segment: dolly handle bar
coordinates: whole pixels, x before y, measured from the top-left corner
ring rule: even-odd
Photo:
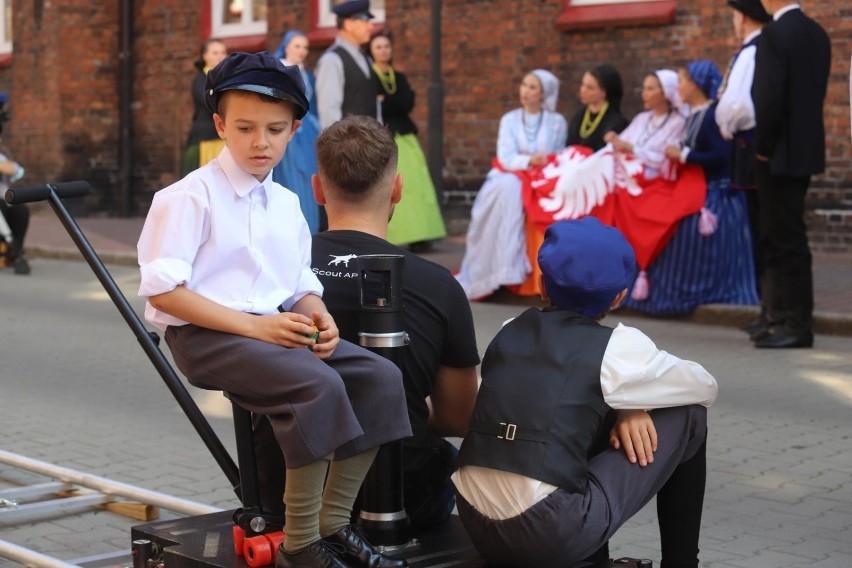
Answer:
[[[73,181],[67,182],[20,187],[7,190],[5,197],[6,201],[10,204],[20,204],[48,200],[51,194],[51,190],[60,198],[66,198],[86,196],[90,192],[91,188],[88,182],[84,181]]]

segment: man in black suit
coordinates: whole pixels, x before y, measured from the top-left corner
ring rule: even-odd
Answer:
[[[765,325],[751,335],[757,348],[813,347],[812,317],[813,305],[812,262],[804,220],[804,203],[811,176],[823,172],[825,165],[825,136],[823,108],[829,74],[831,49],[829,37],[820,25],[805,15],[797,4],[784,0],[761,0],[765,10],[773,15],[773,21],[764,27],[758,47],[752,95],[756,113],[755,148],[757,156],[756,173],[760,204],[759,223],[760,244],[764,257],[766,271],[762,293],[766,317]]]

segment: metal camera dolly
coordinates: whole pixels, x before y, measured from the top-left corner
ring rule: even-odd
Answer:
[[[264,566],[274,563],[274,556],[282,537],[283,518],[262,510],[257,474],[251,413],[232,404],[239,468],[222,444],[160,349],[158,335],[147,330],[136,314],[62,201],[66,198],[86,196],[91,188],[86,181],[76,181],[10,189],[4,197],[9,204],[47,201],[131,330],[174,397],[231,484],[243,507],[234,510],[138,525],[131,529],[132,567],[137,568],[235,568]],[[401,451],[398,442],[382,447],[362,489],[362,509],[358,523],[374,543],[393,556],[406,559],[412,568],[441,567],[486,568],[487,564],[475,551],[457,516],[435,529],[410,534],[402,500]],[[366,256],[357,260],[361,279],[361,345],[396,362],[408,339],[402,328],[402,256]],[[601,559],[564,568],[653,568],[650,560],[627,559],[609,560],[604,549]],[[371,277],[373,298],[363,283]]]

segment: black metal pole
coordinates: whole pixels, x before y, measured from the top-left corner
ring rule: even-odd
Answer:
[[[13,204],[47,200],[71,238],[130,328],[152,363],[237,493],[241,495],[239,470],[231,457],[167,360],[158,345],[158,337],[147,330],[117,285],[62,201],[62,197],[84,196],[90,189],[87,182],[68,182],[59,184],[48,184],[40,186],[17,188],[6,192],[6,201]]]
[[[440,202],[443,194],[443,139],[444,135],[443,120],[443,85],[441,73],[441,0],[431,0],[431,47],[430,56],[431,76],[428,91],[428,113],[427,117],[428,127],[428,161],[429,171]]]
[[[402,277],[404,255],[365,255],[357,257],[356,264],[360,281],[360,312],[359,341],[360,345],[390,360],[402,369],[403,348],[408,345],[408,337],[403,328]],[[398,440],[382,445],[365,479],[361,488],[362,504],[357,523],[365,532],[373,544],[384,546],[396,546],[405,544],[409,541],[410,523],[404,507],[402,441]],[[369,276],[378,277],[378,287],[375,281],[367,282]]]
[[[122,0],[120,4],[120,30],[118,92],[119,102],[119,133],[118,212],[120,217],[128,217],[133,213],[132,176],[132,114],[131,110],[132,98],[132,19],[133,4],[132,0]]]

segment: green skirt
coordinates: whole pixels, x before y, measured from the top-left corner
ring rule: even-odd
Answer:
[[[415,134],[394,136],[399,150],[398,169],[403,179],[402,198],[395,207],[393,215],[388,227],[388,241],[398,245],[440,239],[446,236],[446,230],[434,186],[431,179],[426,161]]]

